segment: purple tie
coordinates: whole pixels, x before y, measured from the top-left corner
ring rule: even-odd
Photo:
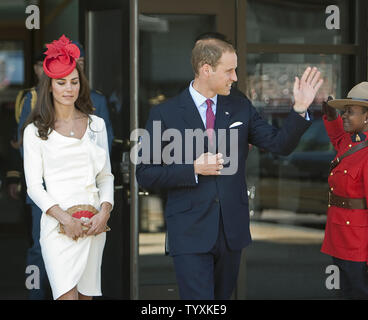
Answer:
[[[214,128],[215,120],[215,116],[212,110],[212,108],[211,106],[213,102],[211,99],[207,99],[206,102],[207,106],[206,115],[206,128],[209,139],[210,144],[211,146],[213,142]]]

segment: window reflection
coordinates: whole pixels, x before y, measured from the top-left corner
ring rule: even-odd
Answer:
[[[24,60],[23,43],[20,41],[0,41],[0,90],[12,85],[24,85]]]
[[[317,95],[311,108],[312,110],[319,109],[321,102],[331,95],[335,97],[341,96],[349,86],[349,81],[345,78],[341,78],[343,69],[347,75],[347,68],[351,60],[348,56],[336,55],[321,55],[289,54],[247,54],[247,94],[256,107],[264,109],[263,111],[267,113],[273,113],[288,112],[293,101],[293,87],[295,76],[301,77],[304,71],[307,66],[316,66],[321,72],[324,82]]]
[[[260,212],[267,209],[278,209],[301,213],[326,214],[329,165],[336,154],[327,136],[322,119],[318,119],[313,121],[311,126],[302,137],[296,149],[288,156],[279,156],[253,147],[251,158],[253,161],[253,165],[259,165],[258,175],[249,170],[249,180],[251,184],[247,187],[254,190],[255,196],[251,201],[251,209],[255,212]]]
[[[348,78],[341,75],[347,75],[352,58],[348,56],[338,55],[275,54],[247,54],[247,95],[258,110],[267,121],[277,127],[281,127],[284,120],[289,113],[293,102],[293,85],[295,76],[301,76],[307,66],[316,66],[321,72],[324,78],[324,83],[310,108],[311,114],[313,119],[311,127],[305,132],[295,150],[288,156],[280,156],[255,148],[251,148],[248,164],[248,190],[252,190],[253,198],[250,198],[250,205],[252,212],[260,212],[266,209],[278,209],[296,212],[326,214],[327,194],[328,187],[327,183],[330,161],[335,157],[335,152],[326,133],[321,116],[321,103],[330,95],[337,97],[346,95],[349,83]]]

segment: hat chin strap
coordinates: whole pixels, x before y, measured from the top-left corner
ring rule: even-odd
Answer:
[[[368,131],[368,119],[365,119],[364,122],[364,124],[362,128],[362,131],[359,132],[361,132]]]
[[[368,102],[368,99],[359,98],[351,97],[347,97],[347,99],[355,100],[360,101]]]

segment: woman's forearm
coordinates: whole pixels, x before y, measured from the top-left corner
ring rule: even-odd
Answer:
[[[70,222],[71,222],[72,218],[71,216],[61,209],[58,205],[54,205],[46,211],[46,215],[47,214],[53,217],[61,223],[61,224],[66,225]]]

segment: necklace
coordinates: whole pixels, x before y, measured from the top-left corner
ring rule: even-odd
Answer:
[[[76,118],[71,119],[71,123],[72,123],[69,135],[72,137],[75,136],[75,133],[73,129],[74,127],[74,121],[77,120],[83,119],[83,117],[79,116],[74,117]]]
[[[76,136],[75,135],[75,133],[73,129],[74,127],[74,120],[75,120],[79,118],[74,118],[75,116],[73,112],[72,118],[71,116],[70,120],[60,120],[62,119],[58,120],[61,121],[67,124],[71,123],[71,127],[69,132],[69,136],[72,137]]]
[[[72,138],[75,134],[73,130],[73,119],[72,121],[72,127],[70,131],[70,135]]]
[[[69,136],[73,137],[75,134],[73,129],[74,125],[74,119],[73,118],[70,120],[71,124],[71,128],[70,129]]]
[[[71,119],[71,125],[70,134],[69,134],[72,138],[75,134],[73,130],[74,124],[75,113],[74,111]]]

